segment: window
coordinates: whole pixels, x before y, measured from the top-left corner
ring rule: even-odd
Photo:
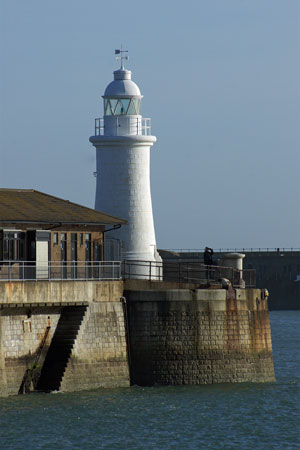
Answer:
[[[61,260],[63,261],[67,261],[67,239],[66,233],[61,233],[61,244],[60,242],[61,250]]]
[[[92,257],[91,250],[91,234],[87,233],[85,235],[85,258],[87,262],[90,262],[91,260],[91,255]]]
[[[141,100],[138,98],[124,98],[120,99],[106,98],[104,100],[104,115],[140,115],[140,108]]]
[[[100,262],[102,258],[100,257],[102,256],[101,253],[101,246],[100,242],[96,242],[98,241],[94,242],[94,261],[96,262]]]
[[[53,233],[53,245],[58,245],[58,233],[56,232],[57,233]]]
[[[141,99],[137,98],[133,98],[132,101],[133,105],[134,103],[135,114],[139,115],[140,113]]]
[[[83,246],[83,233],[80,233],[80,246]]]
[[[24,260],[25,254],[25,232],[4,232],[3,241],[3,259],[6,260],[15,261]]]

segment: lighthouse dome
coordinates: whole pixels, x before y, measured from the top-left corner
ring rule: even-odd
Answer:
[[[114,79],[107,87],[104,94],[104,98],[110,97],[117,98],[126,98],[131,97],[142,98],[141,93],[138,87],[131,79],[131,71],[121,68],[121,69],[114,71]]]

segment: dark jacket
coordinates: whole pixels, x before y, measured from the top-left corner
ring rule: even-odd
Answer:
[[[213,258],[212,260],[213,253],[214,255],[213,249],[206,247],[204,253],[204,264],[207,265],[212,265],[213,263]]]

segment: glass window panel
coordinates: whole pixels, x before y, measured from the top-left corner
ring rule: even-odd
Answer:
[[[127,114],[128,108],[130,103],[130,99],[123,99],[121,100],[124,108],[124,114]]]
[[[3,246],[4,246],[3,251],[3,258],[6,259],[16,261],[24,258],[25,252],[25,233],[21,232],[10,232],[4,233]]]
[[[118,100],[116,99],[109,99],[111,107],[111,114],[113,115],[117,114],[115,112],[116,106],[118,102]]]
[[[3,259],[5,260],[9,260],[9,241],[10,240],[6,239],[4,241]]]
[[[131,100],[133,101],[135,108],[136,114],[139,115],[140,113],[140,107],[141,101],[139,100],[141,99],[135,98]]]
[[[14,250],[14,240],[12,239],[10,240],[9,241],[9,260],[13,260],[15,259]]]
[[[110,102],[108,99],[104,99],[104,109],[105,113],[103,114],[108,115],[112,115],[111,107]]]
[[[128,114],[131,115],[136,115],[137,113],[135,109],[135,104],[134,106],[133,98],[129,106],[128,110]]]
[[[123,115],[125,114],[124,109],[124,108],[123,104],[121,100],[119,100],[116,106],[115,111],[115,115]]]

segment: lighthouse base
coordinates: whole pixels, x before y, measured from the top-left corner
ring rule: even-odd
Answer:
[[[129,278],[162,281],[163,279],[163,262],[155,247],[153,254],[149,253],[145,253],[127,252],[123,255],[123,270],[124,278]]]

